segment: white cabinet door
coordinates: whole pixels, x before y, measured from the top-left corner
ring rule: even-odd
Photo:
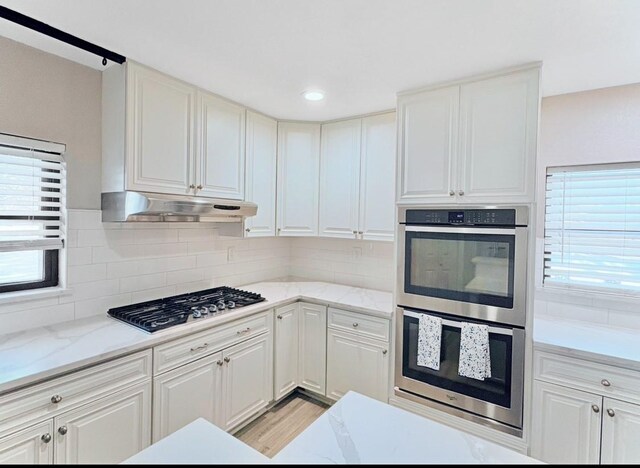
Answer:
[[[374,240],[393,241],[395,229],[396,137],[396,113],[388,113],[362,119],[362,141],[361,156],[359,226],[360,238],[367,240]]]
[[[54,436],[53,429],[53,420],[50,419],[33,426],[20,430],[0,439],[0,464],[4,465],[23,464],[52,464],[54,451],[53,448],[53,440]]]
[[[275,349],[274,384],[274,399],[278,400],[286,395],[298,386],[298,325],[299,321],[298,308],[298,302],[290,305],[279,308],[275,310],[275,328],[274,345]]]
[[[129,62],[127,82],[127,158],[127,189],[132,190],[177,194],[194,194],[189,187],[194,181],[194,120],[195,88],[160,73]]]
[[[199,156],[197,160],[197,195],[241,200],[244,199],[245,137],[245,108],[208,93],[198,92],[198,112]]]
[[[400,163],[399,172],[399,188],[398,199],[402,202],[450,203],[454,196],[449,194],[456,189],[453,178],[456,170],[459,116],[459,86],[445,88],[400,97],[398,101],[399,122],[398,131]]]
[[[358,234],[360,159],[361,119],[355,119],[322,125],[320,167],[319,235],[328,237],[357,238]]]
[[[65,413],[54,418],[55,436],[55,464],[75,464],[98,463],[115,464],[127,459],[150,445],[151,441],[151,383],[140,384]]]
[[[640,405],[633,404],[608,398],[604,398],[604,406],[602,430],[602,441],[601,464],[640,464]]]
[[[531,452],[533,457],[549,463],[589,464],[598,464],[600,459],[600,442],[602,407],[602,396],[539,381],[535,381],[532,409],[533,414]]]
[[[273,398],[273,381],[272,338],[270,332],[234,346],[224,351],[223,403],[224,421],[222,428],[229,431],[267,406]]]
[[[460,202],[467,200],[474,203],[492,202],[533,202],[534,193],[539,95],[539,69],[537,68],[462,85],[460,93],[460,157],[459,190],[463,191]]]
[[[326,389],[326,344],[327,322],[327,308],[323,305],[304,303],[299,303],[299,386],[318,394],[325,395]]]
[[[221,415],[223,358],[221,353],[217,353],[158,376],[154,378],[154,401],[153,440],[156,442],[200,417],[218,425],[222,425],[223,421]]]
[[[320,129],[320,124],[293,123],[281,122],[278,126],[278,149],[277,206],[277,235],[294,236],[318,236],[318,212]]]
[[[277,166],[276,162],[277,154],[277,121],[247,110],[246,133],[246,200],[258,204],[258,210],[255,216],[247,218],[245,222],[246,231],[248,237],[269,236],[276,236],[276,178]]]
[[[389,361],[388,344],[377,340],[370,340],[329,328],[327,344],[327,397],[337,400],[343,396],[347,391],[352,390],[382,401],[387,402],[388,398],[388,383]]]

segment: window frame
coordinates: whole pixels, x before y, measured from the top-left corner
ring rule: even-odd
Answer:
[[[34,281],[14,283],[0,284],[0,294],[11,292],[40,289],[42,288],[55,287],[60,285],[60,273],[59,268],[60,264],[59,259],[60,250],[55,249],[53,250],[43,250],[43,264],[44,279],[40,281]]]

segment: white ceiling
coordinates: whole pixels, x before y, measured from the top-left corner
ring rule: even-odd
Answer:
[[[276,117],[286,119],[325,120],[393,108],[398,91],[532,61],[543,61],[543,95],[549,95],[640,82],[640,0],[0,0],[4,5],[155,68]],[[100,69],[100,59],[0,19],[0,34]],[[306,103],[300,93],[312,87],[326,90],[325,102]]]

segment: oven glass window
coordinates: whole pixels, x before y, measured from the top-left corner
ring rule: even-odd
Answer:
[[[420,295],[506,308],[513,308],[514,257],[515,235],[439,233],[435,232],[414,232],[408,231],[406,235],[405,262],[405,292]]]
[[[458,375],[460,347],[461,328],[443,325],[441,341],[440,370],[435,370],[417,365],[418,335],[418,318],[404,316],[403,337],[403,375],[412,379],[447,390],[462,394],[507,408],[511,407],[512,377],[511,372],[512,366],[513,336],[489,332],[489,341],[491,364],[491,378],[487,378],[483,381]]]

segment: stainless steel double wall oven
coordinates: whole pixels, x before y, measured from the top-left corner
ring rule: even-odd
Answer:
[[[399,247],[398,258],[396,364],[395,379],[396,391],[404,396],[429,404],[516,435],[522,434],[524,361],[527,285],[528,227],[529,211],[527,206],[475,207],[433,207],[399,206]],[[464,321],[489,325],[489,343],[491,359],[491,377],[482,381],[458,375],[461,329]],[[440,367],[438,371],[417,365],[418,326],[420,314],[434,315],[442,319]]]

